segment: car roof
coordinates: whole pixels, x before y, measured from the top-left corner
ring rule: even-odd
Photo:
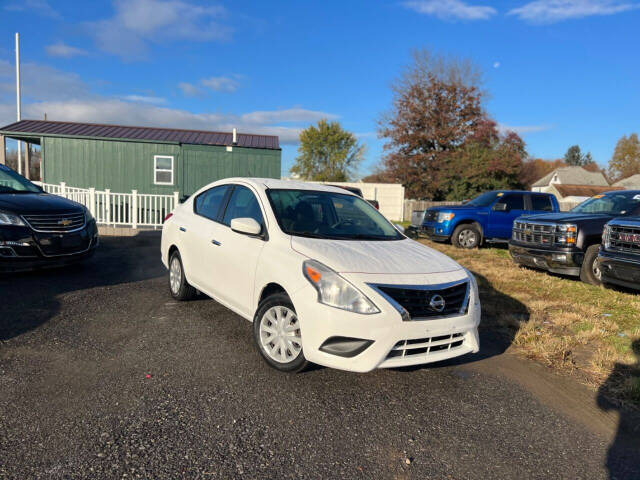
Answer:
[[[235,178],[228,178],[215,183],[222,184],[238,182],[248,183],[259,189],[286,189],[299,190],[322,191],[332,192],[350,195],[354,195],[354,194],[342,188],[320,183],[299,181],[295,180],[285,180],[269,178],[233,177]]]

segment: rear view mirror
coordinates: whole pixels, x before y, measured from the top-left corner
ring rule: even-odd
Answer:
[[[253,218],[245,217],[247,218],[235,218],[231,220],[230,226],[232,230],[238,233],[255,236],[259,235],[261,233],[262,229],[261,225]]]
[[[505,212],[509,210],[508,205],[505,203],[496,203],[493,208],[494,212],[495,211]]]

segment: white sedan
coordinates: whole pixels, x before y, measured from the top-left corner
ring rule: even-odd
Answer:
[[[409,366],[443,360],[479,350],[478,327],[480,319],[480,305],[476,281],[470,273],[450,258],[406,237],[365,200],[340,188],[307,183],[269,179],[231,178],[207,185],[177,207],[164,223],[161,247],[162,261],[169,270],[170,295],[179,300],[188,300],[199,290],[253,323],[254,339],[259,351],[268,364],[282,371],[300,371],[309,362],[340,369],[363,372],[378,368]]]

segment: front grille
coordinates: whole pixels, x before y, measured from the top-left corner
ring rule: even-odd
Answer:
[[[440,351],[456,349],[462,347],[464,340],[463,333],[455,333],[453,334],[426,338],[405,340],[399,341],[389,353],[386,359],[399,358],[411,358],[417,356],[423,356]]]
[[[640,254],[640,226],[618,225],[609,225],[608,239],[606,246],[607,250],[619,251],[622,252]]]
[[[58,232],[63,233],[79,229],[83,227],[85,223],[85,216],[84,212],[72,212],[74,213],[58,214],[24,215],[23,217],[34,230],[41,232]]]
[[[535,223],[523,221],[515,221],[512,232],[512,239],[518,242],[534,245],[550,245],[554,244],[556,226],[553,224]]]
[[[469,293],[468,284],[466,280],[459,283],[445,287],[431,286],[427,287],[419,286],[404,286],[400,287],[384,285],[386,286],[377,285],[376,288],[407,311],[412,319],[458,315],[463,314],[467,306]],[[432,301],[435,296],[438,301],[440,296],[444,303],[444,308],[439,310],[431,305]]]

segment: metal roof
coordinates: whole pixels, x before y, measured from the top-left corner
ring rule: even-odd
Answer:
[[[233,146],[233,138],[232,133],[150,127],[99,124],[36,120],[23,120],[0,128],[0,134],[8,135],[15,134],[51,136],[79,137],[136,140],[165,143],[176,143],[202,145]],[[279,150],[279,140],[277,136],[248,134],[238,133],[236,146],[242,147]]]
[[[589,171],[579,166],[568,166],[566,167],[561,167],[554,170],[537,181],[531,186],[536,187],[541,187],[550,185],[554,175],[558,174],[558,182],[553,182],[555,183],[575,185],[584,185],[607,186],[609,185],[601,171],[593,172]]]

